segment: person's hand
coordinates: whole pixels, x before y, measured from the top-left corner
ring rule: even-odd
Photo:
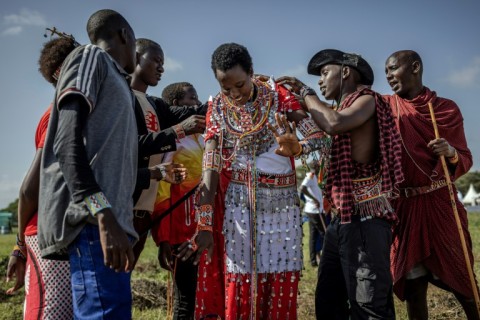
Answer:
[[[11,295],[15,294],[18,290],[24,286],[25,276],[26,264],[26,260],[20,257],[14,256],[10,256],[7,268],[6,278],[6,282],[10,282],[11,278],[15,276],[15,283],[13,287],[7,289],[6,294]]]
[[[205,130],[206,125],[205,116],[201,115],[193,115],[191,116],[180,123],[186,135],[189,135],[197,133],[203,133]]]
[[[301,88],[305,86],[305,84],[296,78],[294,77],[283,76],[276,80],[276,83],[283,86],[289,90],[294,96],[297,101],[298,101],[302,108],[305,112],[309,112],[308,106],[307,105],[304,99],[300,94]]]
[[[173,259],[171,247],[168,241],[164,241],[160,243],[158,255],[158,259],[161,267],[166,270],[173,272]]]
[[[184,166],[183,164],[175,163],[165,163],[158,166],[162,172],[162,176],[161,180],[165,181],[172,184],[180,184],[186,179],[188,171]]]
[[[190,257],[196,253],[193,264],[197,265],[199,262],[204,250],[207,250],[207,262],[210,263],[213,252],[213,248],[214,244],[213,235],[211,231],[199,231],[197,235],[190,241],[184,243],[179,247],[178,251],[177,258],[181,259],[184,261],[188,260]]]
[[[315,205],[316,208],[320,208],[320,202],[318,200],[314,199],[313,200],[313,201]]]
[[[301,153],[302,148],[296,135],[296,125],[294,121],[291,128],[290,125],[285,116],[277,113],[275,115],[276,123],[276,127],[274,127],[268,122],[268,127],[274,135],[280,147],[275,150],[276,154],[287,157],[295,156]],[[278,128],[282,131],[279,133]]]
[[[100,235],[100,240],[104,258],[104,264],[117,272],[121,272],[123,271],[128,272],[133,270],[134,262],[135,259],[131,244],[126,234],[117,222],[113,213],[113,212],[108,208],[97,213],[98,226]]]
[[[434,154],[438,156],[444,156],[448,158],[454,157],[455,153],[455,148],[451,146],[448,142],[448,141],[443,138],[438,138],[440,139],[435,139],[430,141],[427,146],[431,149]]]
[[[278,85],[282,85],[290,89],[290,91],[296,95],[300,95],[300,90],[305,84],[301,81],[294,77],[285,76],[277,79],[276,82]]]
[[[270,76],[265,75],[261,74],[254,74],[253,77],[254,78],[262,82],[268,82],[270,80]]]

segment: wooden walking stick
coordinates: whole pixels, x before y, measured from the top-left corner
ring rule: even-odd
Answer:
[[[461,243],[464,255],[469,276],[477,309],[478,314],[480,318],[480,301],[478,292],[471,263],[466,244],[466,242],[463,230],[459,216],[454,195],[453,188],[446,162],[445,156],[441,155],[440,158],[448,188],[451,203],[460,238]],[[440,138],[437,126],[435,115],[433,110],[433,106],[430,101],[428,104],[436,139]]]

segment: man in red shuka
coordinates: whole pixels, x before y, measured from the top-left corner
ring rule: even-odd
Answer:
[[[410,50],[394,52],[386,61],[385,70],[387,80],[395,94],[391,96],[385,96],[392,108],[402,139],[402,167],[405,179],[401,186],[401,195],[394,203],[395,211],[399,218],[399,224],[395,227],[391,256],[394,291],[401,300],[406,300],[409,319],[429,319],[426,301],[428,282],[453,293],[462,305],[468,319],[479,319],[473,298],[473,293],[459,236],[457,230],[449,194],[442,167],[440,156],[445,156],[447,164],[452,180],[457,179],[469,170],[472,165],[472,155],[467,145],[463,127],[463,117],[457,105],[453,101],[439,97],[422,83],[423,63],[418,53]],[[455,199],[467,244],[468,253],[473,263],[471,238],[469,233],[466,211],[454,191]],[[433,104],[434,111],[441,139],[436,140],[428,105],[429,101]]]

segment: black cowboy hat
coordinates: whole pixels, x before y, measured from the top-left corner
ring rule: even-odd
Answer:
[[[365,85],[372,85],[374,81],[374,76],[373,71],[367,61],[357,54],[350,53],[346,53],[339,50],[333,49],[326,49],[318,52],[312,57],[308,65],[308,73],[312,75],[320,75],[320,69],[324,66],[329,64],[342,65],[351,67],[357,70],[361,76],[361,83]]]

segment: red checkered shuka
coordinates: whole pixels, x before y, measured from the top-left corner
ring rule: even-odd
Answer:
[[[398,196],[398,185],[403,179],[403,174],[401,168],[401,143],[400,136],[396,127],[391,109],[390,107],[380,95],[369,89],[365,88],[349,95],[343,102],[338,111],[344,110],[351,106],[357,98],[363,95],[370,95],[375,98],[376,106],[376,114],[379,138],[379,157],[377,160],[379,164],[382,177],[381,188],[381,193],[390,198]],[[351,145],[350,132],[333,136],[331,151],[331,156],[326,187],[326,196],[336,209],[340,215],[342,224],[351,223],[351,217],[354,212],[354,202],[352,178],[354,178],[354,172],[353,161],[351,155]]]

